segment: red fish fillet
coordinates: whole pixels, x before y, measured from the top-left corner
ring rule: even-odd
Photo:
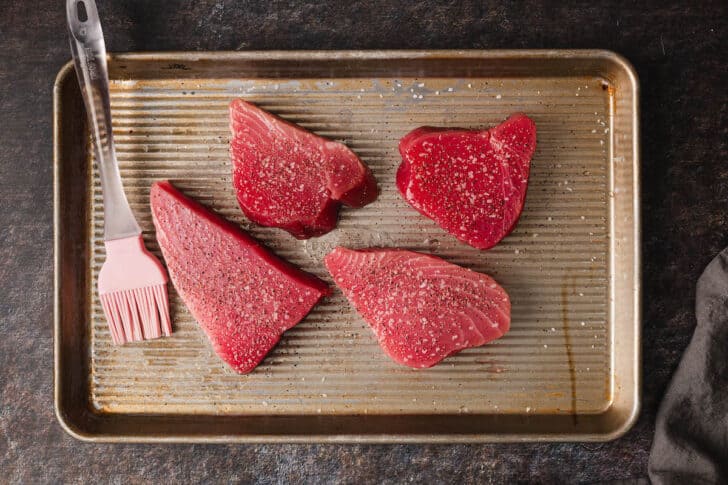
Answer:
[[[396,179],[397,187],[405,199],[422,214],[432,219],[444,229],[463,242],[480,249],[490,249],[513,230],[521,214],[525,200],[531,159],[536,146],[536,128],[534,122],[524,114],[514,114],[503,123],[488,130],[470,130],[424,127],[414,130],[400,140],[399,149],[403,160],[398,170]]]
[[[264,226],[280,227],[300,239],[323,235],[335,227],[341,203],[353,207],[361,207],[375,200],[378,192],[376,182],[371,172],[351,150],[343,144],[325,139],[277,117],[240,98],[230,103],[230,126],[232,134],[230,149],[233,167],[233,181],[240,207],[249,219]]]
[[[319,300],[329,293],[329,288],[323,281],[294,267],[276,256],[238,227],[181,193],[168,182],[153,183],[150,200],[157,239],[165,259],[172,282],[188,308],[205,332],[218,355],[238,373],[248,373],[254,369],[279,340],[282,333],[302,320]]]
[[[510,324],[510,301],[506,292],[490,277],[447,262],[437,257],[400,249],[376,249],[354,250],[338,247],[325,257],[325,265],[344,294],[372,328],[383,350],[397,363],[416,368],[432,367],[446,357],[467,348],[482,345],[500,337],[508,331]]]

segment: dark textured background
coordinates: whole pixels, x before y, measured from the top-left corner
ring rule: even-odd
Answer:
[[[624,438],[606,444],[531,444],[431,446],[333,446],[92,445],[75,441],[64,433],[54,419],[52,400],[52,149],[51,100],[53,77],[69,56],[61,1],[0,2],[0,395],[0,482],[86,482],[97,478],[120,483],[149,481],[344,482],[356,483],[391,482],[588,482],[645,476],[657,405],[694,327],[694,285],[705,264],[728,243],[728,109],[728,5],[725,1],[672,3],[661,1],[540,2],[408,1],[218,1],[208,0],[142,1],[122,0],[98,2],[110,51],[177,50],[433,48],[607,48],[625,55],[637,67],[642,89],[644,304],[644,407],[638,423]]]

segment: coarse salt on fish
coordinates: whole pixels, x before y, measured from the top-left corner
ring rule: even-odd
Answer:
[[[448,356],[467,348],[482,345],[504,335],[510,328],[510,300],[506,292],[491,277],[447,262],[435,256],[399,249],[376,249],[354,250],[338,247],[325,257],[324,263],[343,293],[373,330],[382,349],[396,362],[414,368],[425,368],[433,366]]]
[[[231,368],[240,373],[250,373],[277,343],[284,332],[302,320],[316,303],[330,291],[326,283],[279,258],[237,226],[181,193],[167,181],[153,183],[150,199],[157,240],[162,251],[172,283],[193,316],[207,335],[215,351]]]
[[[524,206],[532,157],[536,147],[536,128],[534,122],[524,114],[514,114],[503,123],[488,130],[471,130],[422,127],[412,131],[400,140],[399,149],[402,159],[396,178],[397,187],[406,201],[422,214],[430,218],[461,241],[480,249],[488,249],[494,246],[514,229]]]
[[[378,194],[377,184],[370,170],[346,145],[323,138],[269,113],[242,99],[234,99],[229,106],[231,137],[230,149],[233,171],[233,183],[241,209],[250,220],[262,225],[282,228],[300,239],[324,235],[336,226],[340,204],[358,208],[375,200]]]

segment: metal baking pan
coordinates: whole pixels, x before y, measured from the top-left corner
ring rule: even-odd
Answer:
[[[626,432],[638,415],[640,380],[640,290],[638,146],[638,80],[627,61],[610,51],[551,51],[376,51],[165,53],[114,54],[109,57],[113,126],[124,184],[148,246],[158,253],[148,206],[149,186],[155,179],[170,179],[184,191],[241,225],[283,257],[330,282],[321,259],[333,246],[396,246],[435,254],[449,261],[493,275],[513,297],[512,330],[497,342],[464,351],[427,371],[397,366],[382,353],[369,329],[337,290],[291,331],[253,373],[240,377],[219,361],[173,289],[169,288],[175,331],[173,337],[114,348],[96,294],[95,279],[103,259],[101,196],[78,86],[70,63],[60,71],[54,88],[55,168],[55,404],[59,421],[70,434],[88,441],[268,442],[443,442],[611,440]],[[394,186],[398,138],[417,126],[489,127],[517,111],[527,112],[538,125],[538,142],[525,209],[516,230],[493,250],[479,251],[459,243],[402,201]],[[227,106],[233,97],[243,97],[316,133],[345,142],[372,168],[383,191],[376,202],[360,210],[343,209],[338,228],[324,237],[299,242],[281,230],[250,225],[237,207],[230,181]]]

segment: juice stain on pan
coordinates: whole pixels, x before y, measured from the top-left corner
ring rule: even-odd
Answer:
[[[576,377],[575,368],[570,335],[569,330],[568,301],[569,292],[573,293],[574,282],[572,278],[567,277],[567,281],[562,285],[562,317],[565,342],[565,349],[568,363],[569,375],[571,390],[571,413],[574,425],[578,425],[578,419],[576,407]]]

